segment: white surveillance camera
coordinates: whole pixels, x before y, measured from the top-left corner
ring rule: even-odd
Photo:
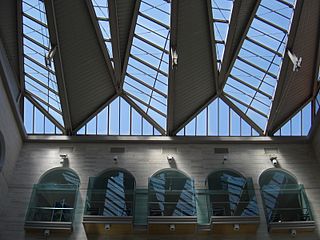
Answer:
[[[297,233],[295,229],[291,229],[290,232],[291,236],[294,237],[295,237]]]
[[[111,227],[111,225],[109,224],[105,224],[105,230],[109,231]]]
[[[113,159],[114,163],[117,163],[118,160],[118,156],[114,156]]]
[[[169,227],[170,231],[175,231],[175,225],[174,224],[170,224]]]
[[[234,224],[233,227],[234,232],[235,231],[239,231],[240,229],[240,225],[238,224]]]

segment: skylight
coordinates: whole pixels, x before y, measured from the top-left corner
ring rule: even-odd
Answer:
[[[311,127],[311,121],[313,113],[312,112],[311,102],[309,102],[304,108],[297,113],[284,124],[274,135],[275,136],[307,136]]]
[[[76,134],[83,135],[123,135],[127,136],[134,135],[162,135],[144,118],[131,106],[127,102],[127,101],[120,97],[118,97],[114,100],[106,107],[100,112],[83,127]]]
[[[202,111],[179,132],[176,134],[179,136],[258,136],[259,134],[221,99],[217,98]]]
[[[49,33],[47,23],[45,7],[43,1],[37,0],[22,0],[23,12],[23,45],[25,92],[26,96],[32,104],[37,104],[42,111],[49,114],[62,126],[64,125],[63,120],[58,88],[53,61],[52,59],[48,59],[49,51],[53,51],[49,38]]]
[[[50,9],[48,21],[44,0],[22,0],[23,59],[24,79],[24,121],[28,133],[35,134],[120,135],[170,135],[178,132],[178,136],[257,136],[271,133],[265,132],[278,82],[283,59],[287,53],[287,43],[295,7],[296,0],[261,0],[254,12],[243,36],[238,36],[240,40],[236,54],[231,50],[227,57],[233,65],[227,66],[225,71],[218,73],[212,63],[202,62],[209,65],[198,73],[196,64],[188,64],[195,75],[192,86],[196,89],[204,78],[202,72],[210,70],[211,65],[215,73],[207,79],[216,83],[216,89],[195,109],[180,123],[176,122],[180,113],[174,109],[170,110],[168,120],[168,91],[170,52],[170,41],[175,42],[176,34],[187,19],[178,17],[181,10],[189,18],[189,13],[182,8],[171,6],[171,1],[141,0],[134,4],[109,6],[107,0],[89,0],[82,5],[82,12],[88,10],[87,18],[82,20],[88,21],[88,30],[92,26],[97,34],[92,35],[92,46],[96,43],[106,58],[101,58],[102,68],[110,75],[108,91],[113,88],[109,96],[91,109],[86,111],[82,106],[77,106],[77,101],[70,101],[75,96],[83,94],[88,88],[78,91],[75,86],[72,98],[65,89],[72,78],[65,77],[67,67],[63,66],[63,73],[57,67],[57,77],[54,67],[71,60],[63,55],[66,50],[58,48],[68,41],[72,44],[72,31],[69,39],[56,37],[58,30],[69,30],[50,25],[56,20],[63,20],[61,15]],[[210,36],[205,40],[210,48],[215,47],[219,71],[225,54],[230,22],[243,20],[250,16],[242,16],[241,12],[246,5],[234,5],[234,0],[211,0],[200,5],[189,5],[192,14],[195,6],[206,14],[203,31],[198,32],[196,26],[192,32],[197,37]],[[281,122],[271,130],[278,129],[277,136],[305,136],[310,129],[313,109],[309,103],[286,123]],[[179,89],[180,84],[188,84],[175,75],[175,71],[170,71],[170,79],[173,87],[170,104],[179,102],[181,96],[191,96],[192,101],[200,100],[199,94],[193,96],[193,91]],[[182,52],[176,51],[179,64],[174,67],[180,70],[187,65],[190,57],[183,58],[186,49],[180,48]],[[64,126],[64,118],[70,120],[76,119],[81,112],[86,112],[87,119]],[[192,43],[192,51],[199,52],[195,42],[185,37],[179,37],[179,41],[189,41],[187,49]],[[171,25],[171,8],[177,12],[178,24]],[[101,85],[96,85],[90,72],[87,83],[95,90]],[[315,111],[320,108],[319,92],[314,101]],[[113,54],[117,60],[116,69],[112,69],[109,64],[114,65]],[[63,110],[60,102],[59,88],[63,97]],[[174,132],[167,128],[167,123],[174,125]],[[232,15],[233,8],[240,13]],[[197,61],[197,57],[202,56],[195,54],[193,60]],[[214,39],[209,35],[213,29]],[[60,58],[65,61],[54,63]],[[219,89],[225,81],[224,89]],[[179,42],[178,48],[185,42]],[[113,40],[110,31],[115,35]],[[319,70],[317,77],[318,82],[320,74]],[[297,5],[298,13],[301,6]],[[192,25],[193,21],[185,23]],[[103,73],[100,78],[104,81]],[[100,45],[104,41],[105,47]]]
[[[91,0],[96,16],[105,44],[106,47],[110,57],[113,63],[113,53],[111,39],[110,25],[109,14],[108,1],[106,0]]]
[[[212,7],[213,21],[213,26],[215,39],[216,53],[217,55],[218,69],[220,69],[225,47],[227,35],[229,28],[230,20],[232,11],[233,3],[234,0],[211,0]]]
[[[233,67],[228,77],[224,90],[225,95],[242,111],[257,124],[260,128],[264,130],[267,122],[272,104],[273,97],[277,83],[282,62],[285,52],[288,35],[294,10],[292,3],[276,0],[262,0],[240,50]]]
[[[164,130],[166,126],[168,83],[170,28],[170,4],[166,1],[146,0],[142,0],[140,7],[132,44],[130,54],[124,85],[124,89],[127,95],[144,111],[160,125]]]

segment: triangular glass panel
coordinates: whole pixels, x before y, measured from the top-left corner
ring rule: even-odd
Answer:
[[[219,68],[220,70],[223,57],[226,41],[227,36],[229,28],[230,21],[233,5],[234,0],[211,0],[212,11],[213,19],[213,26],[215,41],[217,60],[218,66],[218,70]]]
[[[104,42],[112,62],[113,64],[113,53],[111,39],[110,22],[109,15],[109,11],[108,0],[91,0],[92,6],[93,6],[97,21],[101,31]]]
[[[262,0],[258,8],[235,62],[229,75],[224,89],[224,95],[228,98],[263,130],[265,129],[268,120],[274,94],[276,88],[282,62],[284,57],[289,33],[294,10],[294,3],[275,0]]]
[[[310,130],[312,121],[312,111],[311,102],[310,102],[301,110],[297,113],[280,128],[274,135],[275,136],[307,136]]]
[[[177,133],[177,136],[259,136],[258,132],[257,132],[244,120],[235,112],[221,99],[217,98],[211,103],[203,110],[191,121],[182,129]]]
[[[167,102],[168,88],[169,54],[170,32],[170,11],[171,6],[170,1],[142,0],[139,11],[129,58],[124,84],[124,90],[128,96],[164,129],[166,126]]]
[[[51,46],[50,42],[44,2],[40,0],[22,0],[23,32],[24,80],[26,94],[27,93],[32,98],[40,103],[46,111],[48,111],[62,126],[64,125],[62,115],[59,92],[55,72],[52,55],[56,50]],[[31,116],[26,116],[30,112],[25,112],[25,118]]]
[[[76,133],[79,135],[110,135],[118,136],[120,135],[127,136],[134,135],[132,136],[142,135],[151,136],[158,135],[162,135],[154,127],[125,100],[121,97],[118,97],[102,110],[93,118],[86,124]]]
[[[24,124],[27,134],[50,134],[54,135],[58,134],[62,134],[62,131],[51,121],[33,104],[26,98],[24,98]]]

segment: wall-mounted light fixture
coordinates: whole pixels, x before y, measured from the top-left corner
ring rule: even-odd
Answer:
[[[275,155],[270,155],[270,160],[274,166],[278,166],[279,162],[278,164],[277,156]]]
[[[61,154],[59,155],[61,159],[60,164],[65,165],[68,161],[68,154]]]

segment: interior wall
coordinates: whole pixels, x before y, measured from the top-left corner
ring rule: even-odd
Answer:
[[[69,166],[79,174],[81,180],[80,195],[77,206],[73,233],[64,235],[52,233],[49,239],[171,239],[283,239],[291,239],[290,234],[268,234],[258,184],[259,175],[265,170],[273,166],[264,150],[265,147],[276,147],[280,150],[277,155],[280,166],[294,174],[300,183],[303,183],[310,201],[317,224],[319,229],[320,209],[320,177],[319,173],[320,167],[319,163],[316,159],[310,144],[225,144],[140,144],[76,143],[26,143],[23,147],[15,168],[15,173],[9,184],[8,205],[6,206],[4,214],[0,215],[0,240],[23,239],[44,239],[43,234],[32,234],[24,232],[24,218],[26,213],[33,184],[37,182],[42,174],[52,168],[60,166],[59,154],[67,151],[69,156]],[[220,168],[232,168],[253,179],[260,210],[260,224],[256,234],[241,235],[235,234],[225,237],[200,234],[176,237],[164,236],[153,236],[136,233],[131,235],[106,237],[102,236],[94,238],[87,236],[82,225],[82,217],[88,181],[89,176],[95,176],[105,169],[116,166],[127,169],[136,177],[137,188],[146,188],[150,176],[158,170],[170,167],[166,158],[169,151],[175,158],[177,168],[190,175],[195,181],[197,188],[203,188],[205,184],[205,178],[211,172]],[[214,147],[229,147],[228,160],[223,164],[223,154],[214,154]],[[320,235],[317,230],[312,233],[298,234],[295,239],[320,239]],[[110,153],[110,147],[125,147],[125,153]],[[113,159],[114,155],[118,155],[118,164],[113,163]]]
[[[5,144],[5,148],[4,161],[0,166],[0,193],[1,191],[0,200],[0,215],[2,215],[2,211],[5,204],[7,194],[8,190],[8,183],[14,169],[17,158],[18,160],[19,153],[23,143],[20,131],[16,123],[16,119],[13,114],[9,99],[5,90],[3,82],[1,75],[0,76],[0,130],[3,136]]]
[[[315,126],[313,128],[311,132],[311,142],[316,156],[320,163],[320,114],[318,113],[314,122]]]

